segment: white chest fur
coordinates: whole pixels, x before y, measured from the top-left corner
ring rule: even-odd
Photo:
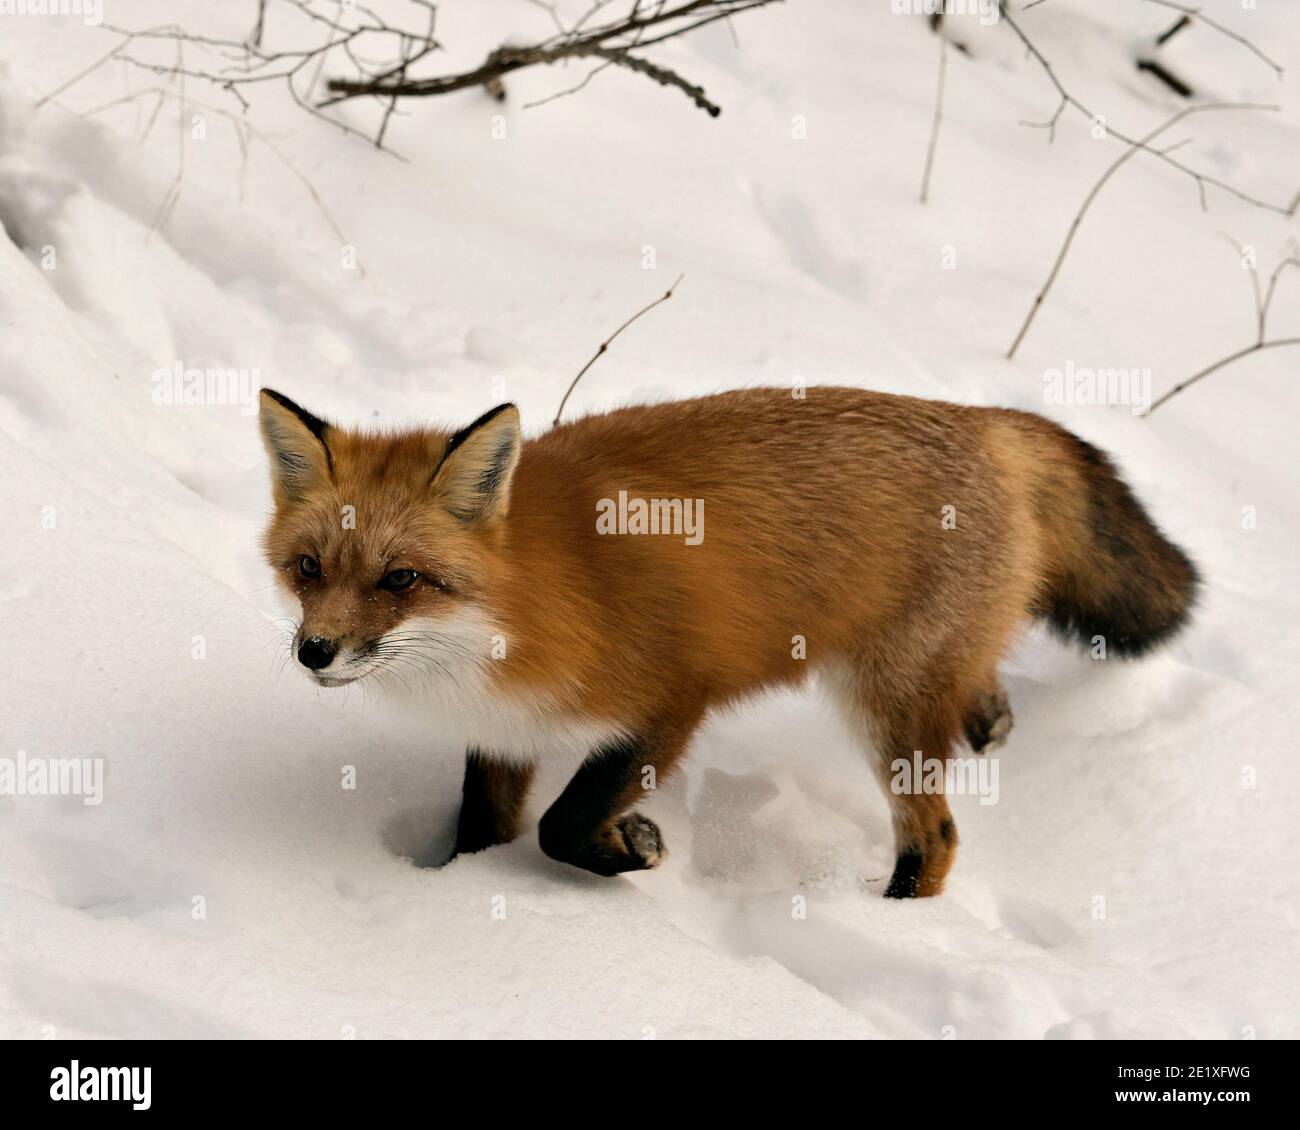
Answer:
[[[483,755],[510,761],[580,760],[604,744],[627,735],[616,723],[573,714],[562,709],[551,696],[503,692],[495,666],[508,658],[509,641],[480,613],[465,609],[448,616],[407,621],[392,636],[396,643],[390,657],[376,665],[372,678],[394,700],[429,723],[441,739],[478,748]]]

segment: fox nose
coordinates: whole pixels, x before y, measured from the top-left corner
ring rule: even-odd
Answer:
[[[312,670],[319,670],[329,666],[336,654],[336,647],[331,641],[319,636],[314,636],[305,640],[299,647],[298,654],[299,661],[306,667]]]

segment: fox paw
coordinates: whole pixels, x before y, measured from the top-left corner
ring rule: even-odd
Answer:
[[[642,869],[656,868],[668,854],[659,827],[652,820],[634,812],[621,817],[615,825],[629,856],[640,861]]]
[[[1013,717],[1007,695],[999,689],[993,692],[982,692],[976,696],[964,723],[965,733],[972,750],[978,753],[985,753],[1004,744],[1012,729]]]

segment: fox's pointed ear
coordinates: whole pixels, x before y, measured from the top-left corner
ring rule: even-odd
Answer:
[[[432,487],[451,513],[464,522],[478,522],[504,516],[508,510],[511,484],[520,449],[520,422],[517,407],[507,403],[494,408],[451,437],[432,479]]]
[[[332,473],[332,460],[327,442],[328,424],[278,392],[265,388],[261,390],[259,420],[262,437],[270,458],[274,492],[277,503],[298,499],[315,486],[327,481]]]

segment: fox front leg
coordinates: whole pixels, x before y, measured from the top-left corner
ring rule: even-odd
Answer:
[[[551,858],[605,876],[657,867],[667,853],[660,830],[654,822],[639,813],[627,811],[647,789],[664,778],[685,749],[688,727],[648,739],[633,737],[615,740],[595,750],[542,818],[539,827],[540,847]]]
[[[453,856],[470,853],[513,840],[518,834],[523,811],[535,766],[494,759],[484,755],[474,747],[467,751],[462,801]]]

